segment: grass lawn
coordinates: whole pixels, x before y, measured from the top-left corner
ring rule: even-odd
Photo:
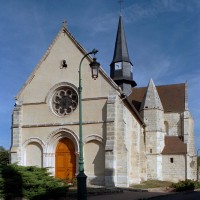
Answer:
[[[172,182],[167,181],[151,180],[147,180],[149,181],[145,181],[140,184],[135,184],[131,186],[132,188],[137,189],[141,189],[156,188],[162,188],[171,187],[172,183]]]

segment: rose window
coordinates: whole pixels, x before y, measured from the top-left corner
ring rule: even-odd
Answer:
[[[69,87],[65,87],[58,90],[57,90],[53,96],[52,101],[52,105],[53,109],[58,115],[63,116],[67,115],[74,111],[77,107],[78,103],[78,96],[75,90]]]

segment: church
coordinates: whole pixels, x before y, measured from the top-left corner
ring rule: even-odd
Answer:
[[[120,16],[116,35],[113,59],[111,57],[110,76],[100,67],[98,78],[94,81],[90,75],[90,64],[93,60],[89,55],[82,61],[82,103],[83,111],[82,115],[83,141],[84,169],[87,176],[87,184],[92,185],[128,187],[132,184],[148,180],[178,181],[188,179],[196,179],[196,159],[194,143],[194,124],[192,116],[188,108],[188,87],[187,82],[183,83],[156,86],[151,78],[147,87],[139,87],[133,79],[133,66],[129,56],[122,16]],[[82,47],[66,26],[63,26],[15,98],[15,105],[12,116],[12,142],[10,151],[11,157],[11,163],[16,163],[23,166],[35,166],[47,168],[53,176],[70,181],[74,179],[78,173],[80,151],[79,146],[79,118],[78,67],[81,60],[88,52]]]

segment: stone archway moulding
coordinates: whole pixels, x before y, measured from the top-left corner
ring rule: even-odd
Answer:
[[[104,146],[104,141],[102,137],[98,135],[94,134],[89,136],[88,135],[85,139],[84,137],[84,144],[85,144],[91,141],[97,141],[103,144]]]
[[[53,175],[55,175],[55,153],[57,145],[60,139],[67,138],[69,138],[74,144],[75,148],[76,160],[78,160],[79,145],[79,139],[77,135],[72,131],[66,128],[61,128],[54,131],[48,136],[45,147],[44,152],[44,166],[47,167],[52,174]]]
[[[68,138],[72,140],[74,144],[75,148],[75,152],[78,153],[79,151],[79,147],[78,143],[79,139],[77,135],[72,131],[66,128],[62,128],[58,129],[54,131],[49,135],[47,139],[46,144],[44,151],[44,153],[48,153],[47,154],[51,153],[55,153],[56,146],[59,140],[63,138]]]
[[[43,141],[38,137],[34,137],[30,138],[23,143],[22,146],[22,150],[21,154],[22,158],[22,163],[20,164],[26,166],[26,147],[31,143],[36,143],[40,145],[42,149],[42,152],[44,152],[45,145],[44,141]]]

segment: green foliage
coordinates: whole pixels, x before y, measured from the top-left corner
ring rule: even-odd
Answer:
[[[3,198],[10,199],[16,197],[24,197],[28,199],[45,199],[49,197],[54,198],[56,199],[57,197],[66,196],[66,193],[68,188],[67,184],[60,180],[56,179],[49,174],[46,168],[41,168],[30,166],[32,167],[26,167],[14,165],[9,165],[1,167],[0,174],[0,197],[5,197]]]
[[[3,198],[4,196],[4,184],[2,183],[4,183],[3,179],[1,175],[1,167],[0,169],[0,198]]]
[[[197,160],[197,164],[200,168],[200,157],[198,155]]]
[[[76,187],[77,187],[77,178],[74,178],[72,181],[72,185]]]
[[[196,181],[194,182],[195,186],[195,189],[199,189],[200,187],[200,182]]]
[[[0,166],[7,165],[9,162],[9,152],[6,150],[1,146],[0,147]]]
[[[173,183],[172,186],[173,187],[175,188],[177,192],[185,191],[190,190],[194,190],[195,188],[195,182],[191,180],[187,180],[183,181],[179,181],[178,183]]]

